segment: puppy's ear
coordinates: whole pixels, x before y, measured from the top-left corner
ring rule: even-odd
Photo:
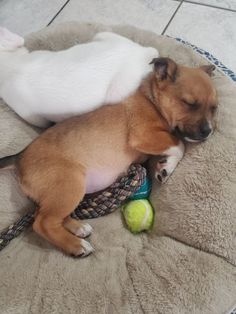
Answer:
[[[168,58],[154,58],[150,63],[150,64],[154,64],[154,68],[157,80],[161,81],[165,80],[169,80],[174,82],[176,78],[177,70],[177,65],[172,59]]]
[[[212,76],[212,74],[216,67],[213,65],[202,65],[204,66],[200,66],[200,70],[201,69],[205,72],[210,76]]]

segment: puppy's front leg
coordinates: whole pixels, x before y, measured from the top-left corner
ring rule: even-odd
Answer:
[[[151,155],[155,155],[159,157],[157,162],[155,174],[156,179],[163,184],[167,180],[174,170],[182,158],[184,154],[184,144],[179,140],[167,132],[163,132],[151,130],[153,131],[148,133],[143,133],[143,136],[139,136],[137,133],[130,137],[130,142],[132,146],[139,151],[143,153]]]

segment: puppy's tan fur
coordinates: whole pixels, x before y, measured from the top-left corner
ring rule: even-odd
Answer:
[[[120,104],[102,107],[93,112],[69,119],[47,130],[27,147],[24,151],[17,156],[15,163],[21,187],[27,196],[33,199],[38,205],[38,209],[33,227],[36,232],[49,241],[66,252],[77,256],[82,254],[86,254],[83,240],[75,236],[77,230],[83,226],[80,222],[72,220],[69,216],[84,196],[90,173],[102,176],[108,173],[109,180],[114,180],[121,174],[126,171],[131,163],[144,161],[151,155],[161,155],[169,149],[178,145],[180,140],[170,133],[176,126],[195,130],[202,119],[206,117],[213,119],[212,106],[216,106],[216,94],[209,77],[205,72],[211,69],[191,69],[177,65],[171,59],[163,59],[162,66],[158,66],[158,59],[155,64],[155,70],[144,82],[136,93]],[[189,102],[197,102],[200,106],[199,111],[194,112],[183,103],[187,98]],[[5,166],[7,164],[0,161],[0,165]]]

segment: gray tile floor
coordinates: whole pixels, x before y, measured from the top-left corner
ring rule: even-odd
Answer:
[[[129,24],[146,29],[151,30],[159,34],[166,34],[175,37],[180,37],[210,52],[223,62],[223,63],[236,72],[236,0],[125,0],[37,0],[0,0],[0,24],[20,34],[25,35],[46,26],[51,23],[58,23],[64,21],[72,20],[96,22],[107,24]]]

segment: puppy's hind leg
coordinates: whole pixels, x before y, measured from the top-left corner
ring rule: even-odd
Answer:
[[[85,180],[83,175],[79,176],[71,171],[64,173],[64,178],[59,182],[55,180],[53,190],[48,191],[48,194],[39,202],[41,206],[40,207],[34,223],[33,228],[36,232],[53,244],[63,250],[67,253],[76,256],[86,256],[94,251],[90,243],[74,235],[65,229],[64,224],[67,224],[68,217],[84,196],[84,188]]]

